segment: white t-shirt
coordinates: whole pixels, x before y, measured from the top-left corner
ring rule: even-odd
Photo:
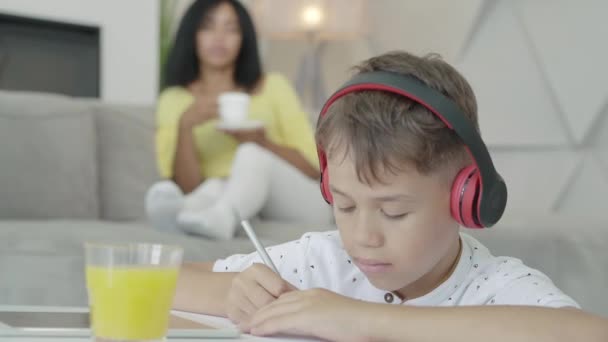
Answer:
[[[548,277],[539,271],[525,266],[519,259],[508,257],[495,257],[477,240],[466,234],[461,234],[462,248],[460,259],[454,271],[446,281],[426,295],[402,302],[397,295],[374,287],[352,261],[344,249],[337,231],[305,233],[300,239],[275,246],[266,249],[277,268],[282,278],[300,289],[323,288],[353,298],[371,302],[425,306],[505,305],[526,305],[552,307],[579,307],[577,303],[557,288]],[[235,255],[215,262],[213,270],[217,272],[241,272],[254,263],[263,263],[257,253],[246,255]]]

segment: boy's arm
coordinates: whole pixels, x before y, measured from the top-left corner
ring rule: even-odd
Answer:
[[[185,263],[181,268],[173,305],[174,309],[227,317],[237,323],[246,320],[260,308],[275,300],[283,293],[296,289],[289,281],[281,278],[298,265],[287,262],[283,255],[290,255],[293,261],[305,260],[300,254],[304,252],[310,239],[302,239],[268,248],[269,253],[274,262],[282,273],[278,274],[263,264],[259,254],[254,252],[247,255],[237,254],[214,262],[196,263]]]
[[[243,271],[235,273],[229,272],[213,272],[213,263],[190,263],[183,266],[180,272],[173,307],[178,310],[228,317],[235,323],[246,321],[260,308],[275,300],[283,293],[297,289],[267,267],[259,263],[255,263]]]
[[[603,342],[608,341],[608,320],[571,308],[557,309],[527,306],[415,307],[414,306],[381,304],[359,301],[322,289],[315,289],[288,293],[255,314],[250,324],[246,327],[255,335],[271,335],[279,333],[291,333],[301,335],[310,335],[329,340],[362,340],[437,342],[466,342],[478,340],[490,340],[494,342],[531,341],[537,342],[550,341],[580,341]]]
[[[220,316],[226,316],[225,304],[227,295],[233,279],[238,273],[216,273],[212,272],[213,266],[213,262],[207,263],[185,263],[181,268],[177,284],[176,292],[173,304],[174,309]]]
[[[608,320],[584,312],[574,308],[557,309],[526,306],[488,306],[441,308],[432,308],[397,306],[375,304],[358,318],[364,322],[371,319],[375,322],[367,326],[371,330],[367,332],[376,339],[391,341],[447,341],[451,342],[481,340],[490,340],[494,342],[531,341],[539,342],[548,341],[585,341],[594,342],[608,341]]]

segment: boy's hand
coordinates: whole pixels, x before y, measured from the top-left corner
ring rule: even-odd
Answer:
[[[356,341],[364,339],[365,331],[361,328],[365,327],[365,322],[358,322],[357,319],[365,308],[366,303],[346,297],[324,289],[314,289],[310,290],[291,292],[281,295],[280,298],[255,313],[247,327],[253,335],[271,335],[279,333],[314,336],[323,339],[335,341]]]
[[[237,324],[248,322],[252,316],[261,308],[266,306],[275,300],[281,295],[289,291],[297,290],[297,289],[263,264],[256,263],[234,277],[228,292],[226,302],[226,311],[227,317]]]

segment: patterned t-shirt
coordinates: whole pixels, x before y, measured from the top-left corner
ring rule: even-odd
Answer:
[[[402,302],[397,295],[374,287],[352,261],[344,249],[337,231],[306,233],[300,239],[275,246],[266,249],[282,278],[300,289],[323,288],[353,298],[371,302],[425,306],[505,305],[524,305],[554,307],[579,307],[575,301],[558,289],[548,277],[539,271],[525,266],[519,259],[508,257],[495,257],[477,240],[466,234],[461,234],[462,248],[460,258],[451,276],[439,286],[426,295]],[[254,263],[263,263],[257,253],[246,255],[235,255],[216,261],[213,270],[217,272],[241,272]]]

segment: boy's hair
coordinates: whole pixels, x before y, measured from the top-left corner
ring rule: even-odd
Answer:
[[[419,173],[426,175],[438,172],[447,177],[446,181],[451,182],[460,169],[471,163],[471,159],[460,138],[435,115],[421,105],[403,96],[375,90],[366,90],[345,95],[332,104],[324,117],[320,118],[317,124],[316,141],[328,155],[340,148],[346,154],[352,153],[359,179],[369,184],[372,181],[383,181],[378,177],[379,169],[395,173],[409,166],[414,166]],[[384,54],[367,60],[353,68],[356,74],[374,71],[386,71],[414,77],[430,87],[442,93],[454,102],[479,131],[476,100],[471,87],[459,72],[434,53],[421,57],[404,52],[397,51]]]

